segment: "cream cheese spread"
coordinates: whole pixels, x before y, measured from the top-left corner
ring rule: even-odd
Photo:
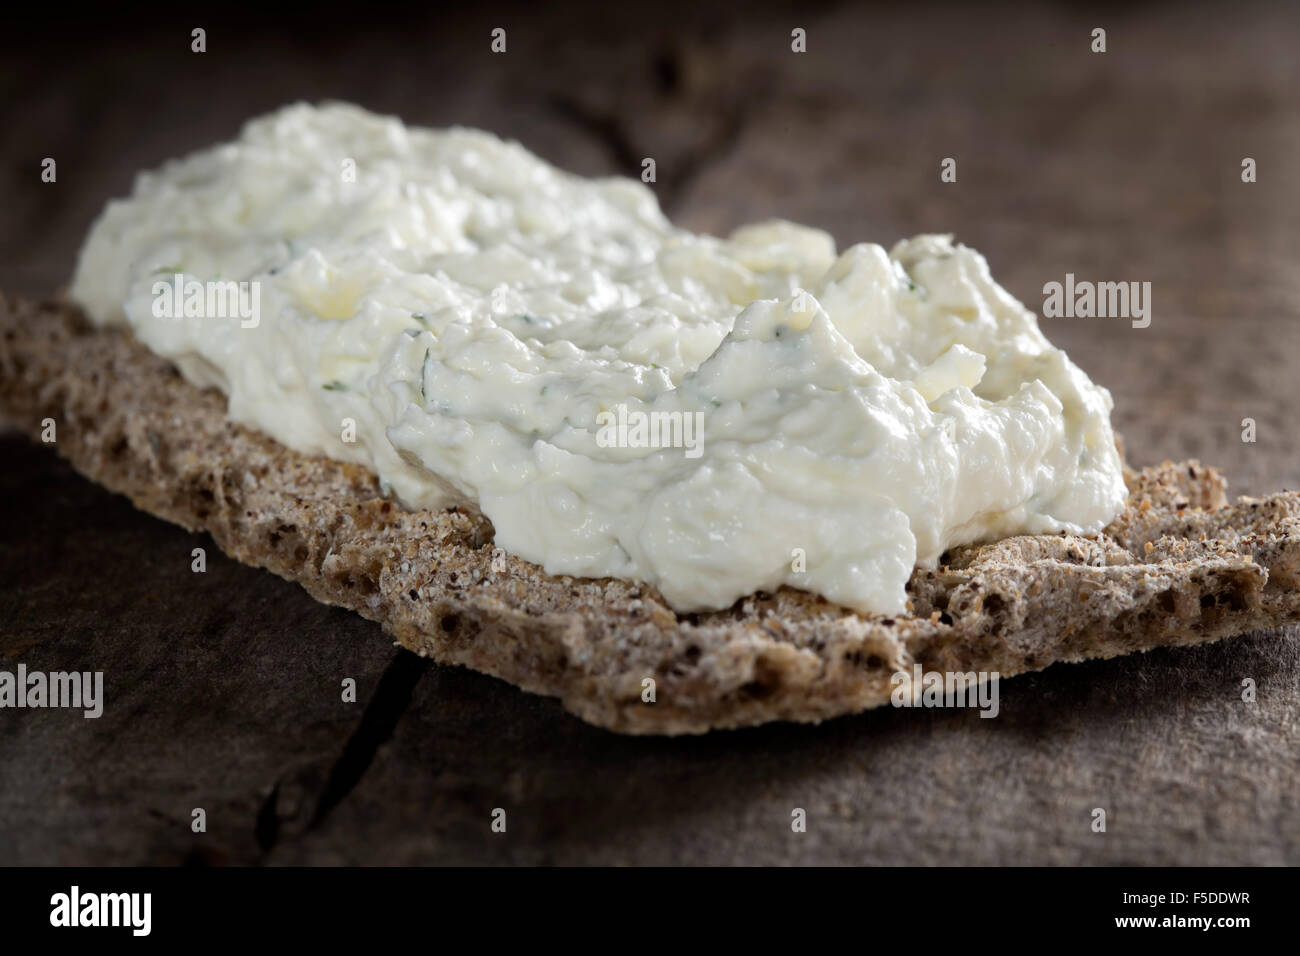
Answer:
[[[84,241],[71,293],[97,324],[127,324],[144,345],[175,362],[189,380],[225,392],[230,416],[300,451],[363,464],[408,508],[476,505],[494,524],[497,545],[558,574],[638,580],[654,586],[679,611],[717,609],[753,592],[791,584],[865,613],[901,613],[914,565],[933,565],[947,547],[1021,533],[1097,532],[1117,514],[1127,494],[1109,420],[1112,399],[1043,336],[1034,315],[994,282],[980,254],[939,234],[837,251],[829,233],[777,220],[744,226],[725,238],[694,234],[669,224],[649,187],[629,179],[587,179],[560,171],[518,145],[477,130],[421,130],[349,105],[291,106],[248,123],[237,139],[140,174],[130,198],[110,202]],[[259,292],[257,321],[158,308],[162,285],[247,282]]]

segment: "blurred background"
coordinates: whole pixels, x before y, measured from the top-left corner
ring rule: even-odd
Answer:
[[[25,7],[7,15],[0,80],[0,291],[42,297],[68,281],[83,233],[108,198],[128,193],[135,171],[235,135],[246,119],[295,100],[346,99],[416,124],[485,127],[576,173],[638,175],[644,156],[656,159],[660,202],[680,226],[717,233],[776,216],[829,229],[841,245],[946,231],[986,254],[996,279],[1036,312],[1049,280],[1151,281],[1153,314],[1149,329],[1118,319],[1042,319],[1045,332],[1115,396],[1115,420],[1135,465],[1195,456],[1228,472],[1231,491],[1263,493],[1300,484],[1300,457],[1291,452],[1300,375],[1300,5],[1288,3],[802,4],[701,2],[516,4],[490,2],[413,10],[361,4],[274,15],[168,4],[73,15]],[[545,702],[475,674],[402,664],[372,625],[319,606],[287,584],[219,558],[197,600],[185,567],[164,555],[204,539],[157,523],[74,477],[52,457],[8,438],[3,494],[6,656],[110,658],[139,708],[137,722],[82,742],[31,716],[25,737],[8,737],[10,758],[44,768],[0,804],[27,833],[0,839],[12,859],[39,863],[39,846],[56,846],[62,859],[169,862],[453,860],[727,862],[1297,862],[1295,633],[1045,672],[1004,686],[1004,716],[993,729],[962,714],[874,713],[819,728],[770,728],[691,741],[625,741],[581,725]],[[1242,725],[1225,735],[1221,701],[1243,669],[1292,692],[1274,705],[1267,734]],[[523,840],[492,843],[474,828],[505,793],[532,812]],[[376,691],[362,722],[320,691],[344,671]],[[1074,818],[1101,798],[1119,802],[1122,837],[1097,841]],[[220,802],[219,837],[193,842],[184,824],[196,799]],[[806,806],[823,824],[801,844],[788,839],[788,806]],[[129,582],[105,572],[127,552],[138,557]],[[58,160],[57,184],[39,181],[45,156]],[[490,52],[492,28],[507,29],[507,53]],[[957,183],[940,182],[942,158],[957,159]],[[192,28],[206,29],[207,53],[190,52]],[[69,785],[67,775],[90,762],[92,783]],[[806,30],[807,53],[791,52],[792,29]],[[1242,183],[1243,158],[1257,161],[1258,182]],[[1258,442],[1241,442],[1243,418],[1255,419]],[[1106,53],[1091,52],[1096,27],[1106,29]],[[124,771],[134,792],[104,781]],[[1283,779],[1255,776],[1282,761]]]

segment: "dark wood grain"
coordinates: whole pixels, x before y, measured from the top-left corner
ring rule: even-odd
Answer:
[[[763,6],[742,19],[701,4],[666,3],[633,20],[610,4],[549,10],[488,6],[448,19],[414,14],[373,24],[196,22],[175,9],[121,21],[17,25],[4,36],[0,289],[40,296],[66,282],[84,229],[108,197],[126,192],[135,170],[235,133],[243,119],[294,99],[347,98],[418,123],[488,127],[579,173],[636,173],[640,157],[656,158],[663,203],[681,224],[721,233],[751,219],[780,216],[829,228],[842,244],[944,230],[985,252],[999,281],[1037,310],[1043,283],[1073,272],[1081,278],[1152,281],[1155,316],[1146,330],[1119,320],[1044,320],[1045,331],[1116,396],[1115,418],[1136,463],[1192,456],[1223,467],[1238,492],[1300,485],[1292,442],[1300,381],[1300,55],[1300,12],[1292,5],[978,7]],[[1071,666],[1004,682],[998,720],[963,712],[880,711],[815,727],[777,726],[684,740],[625,739],[586,726],[545,701],[478,674],[429,664],[394,649],[374,624],[315,603],[296,587],[217,555],[210,542],[149,518],[82,479],[45,451],[6,437],[0,452],[0,667],[104,670],[109,699],[98,721],[61,711],[0,711],[0,863],[85,862],[1300,863],[1300,639],[1294,631],[1267,632],[1212,646]],[[487,31],[506,25],[510,52],[492,56]],[[190,28],[209,29],[209,53],[188,53]],[[789,30],[808,29],[808,54],[790,53]],[[191,574],[190,550],[208,547],[209,572]],[[1089,52],[1092,27],[1108,29],[1109,53]],[[39,183],[42,157],[58,159],[58,183]],[[939,161],[958,159],[958,183],[940,183]],[[1108,832],[1090,832],[1090,811],[1108,808]],[[1240,182],[1244,156],[1258,160],[1259,182]],[[808,810],[808,833],[790,832],[793,807]],[[192,808],[206,808],[208,833],[190,832]],[[358,703],[340,701],[342,678],[358,681]],[[493,808],[508,810],[507,833],[489,831]],[[1258,702],[1240,701],[1242,678],[1258,682]],[[1257,420],[1258,442],[1239,440],[1244,417]]]

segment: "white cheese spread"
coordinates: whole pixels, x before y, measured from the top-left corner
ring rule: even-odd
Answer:
[[[300,451],[366,465],[409,508],[476,504],[494,523],[497,545],[554,573],[647,581],[680,611],[723,608],[749,593],[791,584],[862,612],[900,613],[914,565],[932,565],[949,546],[1023,533],[1096,532],[1117,515],[1126,494],[1109,419],[1112,398],[1043,337],[1034,315],[994,282],[981,255],[940,235],[920,236],[892,247],[857,244],[838,254],[830,234],[778,220],[745,226],[724,239],[684,232],[666,221],[650,188],[630,179],[585,179],[558,170],[514,143],[471,129],[424,130],[347,105],[295,105],[248,123],[239,138],[139,175],[131,198],[110,202],[85,240],[71,293],[97,324],[122,324],[195,383],[224,391],[232,417]],[[258,289],[259,317],[158,314],[160,285],[184,282],[248,281]]]

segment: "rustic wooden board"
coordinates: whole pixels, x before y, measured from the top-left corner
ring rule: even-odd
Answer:
[[[1136,463],[1191,456],[1222,466],[1242,493],[1300,485],[1300,461],[1292,451],[1300,359],[1299,12],[1285,5],[1014,8],[768,7],[742,20],[700,4],[660,3],[642,21],[595,3],[541,19],[522,5],[369,25],[191,21],[183,10],[59,31],[40,24],[5,31],[0,289],[40,296],[67,281],[82,233],[107,197],[126,191],[134,170],[234,133],[242,119],[293,99],[348,98],[420,123],[482,125],[582,173],[637,173],[642,156],[657,159],[660,197],[678,222],[714,232],[773,215],[830,228],[841,243],[947,230],[985,252],[998,279],[1035,309],[1044,283],[1074,271],[1080,278],[1152,281],[1154,322],[1140,331],[1119,320],[1044,320],[1046,331],[1116,395],[1116,419]],[[1002,715],[889,710],[812,727],[777,726],[684,740],[626,739],[585,726],[552,703],[469,671],[439,667],[394,649],[374,624],[315,603],[296,587],[218,556],[208,540],[154,520],[76,476],[54,456],[12,437],[0,441],[0,668],[104,670],[110,697],[98,721],[64,711],[0,711],[0,863],[708,862],[795,863],[1300,863],[1300,634],[1290,628],[1205,647],[1064,667],[1002,683]],[[508,54],[488,53],[488,30],[508,28]],[[209,53],[188,53],[191,27],[208,28]],[[58,159],[58,184],[38,183],[42,157]],[[1109,53],[1088,51],[1092,27],[1108,29]],[[958,183],[940,183],[939,160],[958,158]],[[208,573],[190,573],[193,547],[209,548]],[[808,54],[788,50],[793,27],[808,30]],[[1108,832],[1090,832],[1091,808],[1108,808]],[[1258,160],[1259,183],[1239,181],[1244,156]],[[792,808],[808,811],[808,833],[790,832]],[[190,832],[192,808],[207,810],[208,833]],[[358,681],[358,703],[340,701],[342,678]],[[1257,703],[1239,700],[1243,677],[1258,682]],[[1258,442],[1240,441],[1242,418],[1257,420]],[[508,810],[506,834],[488,828],[495,807]]]

